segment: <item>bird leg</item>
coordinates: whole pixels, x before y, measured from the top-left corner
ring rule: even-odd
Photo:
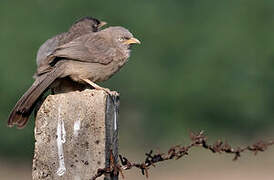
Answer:
[[[84,81],[88,84],[92,86],[93,88],[98,90],[102,90],[109,94],[111,96],[118,96],[119,94],[118,93],[114,91],[115,92],[111,92],[110,89],[106,88],[104,88],[100,86],[88,79],[81,79]]]

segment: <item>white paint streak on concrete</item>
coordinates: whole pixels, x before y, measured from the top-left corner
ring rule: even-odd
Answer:
[[[116,132],[117,128],[117,113],[116,106],[115,104],[114,113],[114,129]]]
[[[80,129],[81,125],[81,123],[80,116],[79,118],[74,124],[74,129],[73,134],[74,132],[74,137],[78,137],[78,133]]]
[[[66,171],[65,162],[64,158],[63,145],[66,141],[66,133],[64,125],[64,122],[62,118],[61,120],[61,106],[59,106],[58,109],[58,117],[57,122],[58,120],[57,127],[57,145],[58,153],[59,163],[59,167],[56,173],[57,173],[58,176],[60,176],[64,175]]]

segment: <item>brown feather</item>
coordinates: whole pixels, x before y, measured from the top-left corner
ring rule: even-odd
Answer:
[[[107,36],[103,36],[99,33],[91,33],[82,36],[76,39],[57,48],[55,52],[53,54],[54,57],[62,57],[67,59],[71,59],[86,62],[93,63],[108,64],[112,61],[116,54],[116,50],[109,38]],[[102,34],[105,35],[107,34]]]
[[[64,70],[64,66],[62,66],[62,62],[56,64],[56,68],[55,68],[51,71],[38,77],[32,85],[27,91],[19,100],[11,112],[8,120],[8,124],[11,128],[13,125],[17,125],[19,128],[23,128],[26,124],[32,111],[36,104],[38,99],[57,78],[61,77],[62,74]]]

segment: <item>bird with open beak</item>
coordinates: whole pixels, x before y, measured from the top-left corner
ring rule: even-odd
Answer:
[[[100,31],[88,33],[80,36],[62,45],[59,45],[43,62],[37,69],[35,82],[32,85],[20,99],[16,104],[9,117],[8,124],[11,128],[14,125],[22,129],[26,124],[32,111],[40,96],[57,80],[63,78],[68,78],[77,83],[82,84],[88,84],[97,89],[102,89],[110,93],[110,91],[95,84],[96,82],[100,82],[108,80],[114,74],[119,71],[122,66],[126,63],[130,55],[130,48],[132,44],[140,44],[140,41],[134,37],[128,30],[122,27],[110,27]]]

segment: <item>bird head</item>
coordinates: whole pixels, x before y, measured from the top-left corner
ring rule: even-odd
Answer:
[[[107,24],[105,21],[101,21],[95,18],[91,17],[86,17],[82,18],[75,22],[71,27],[69,31],[74,31],[78,29],[89,31],[96,32],[100,30],[103,26]]]
[[[137,39],[126,29],[122,27],[117,26],[115,27],[110,27],[103,30],[109,32],[110,35],[113,43],[116,46],[120,49],[125,51],[129,51],[131,46],[134,44],[140,44],[141,42]]]

